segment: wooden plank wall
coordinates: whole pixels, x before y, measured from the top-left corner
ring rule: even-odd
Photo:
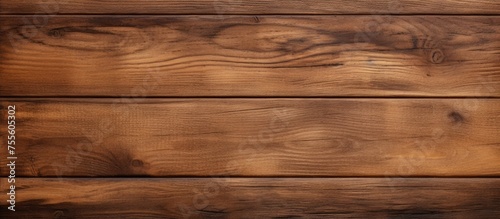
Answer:
[[[9,202],[0,201],[0,218],[499,218],[500,205],[500,0],[332,0],[245,1],[236,0],[159,1],[33,0],[20,1],[0,0],[0,178],[1,200],[8,199],[11,185],[16,185],[16,212],[8,210]],[[8,158],[8,107],[16,105],[16,184],[7,182],[12,173]]]

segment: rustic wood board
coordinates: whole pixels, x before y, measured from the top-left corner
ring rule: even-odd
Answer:
[[[237,16],[221,19],[216,16],[65,16],[50,17],[46,25],[30,26],[19,16],[3,16],[0,39],[0,96],[57,96],[90,97],[113,96],[202,97],[206,96],[261,97],[285,96],[308,97],[370,96],[385,97],[500,97],[500,16],[466,17],[446,16]]]
[[[70,179],[22,178],[18,181],[18,211],[3,215],[19,218],[202,218],[379,218],[494,218],[500,214],[500,179],[444,179],[422,178],[334,178],[312,179],[282,178],[222,178],[192,179],[188,178],[174,179],[131,179],[125,178],[103,179]],[[2,191],[7,191],[6,185],[1,184]],[[1,202],[3,212],[5,202]]]
[[[204,0],[182,1],[147,0],[116,0],[112,1],[92,0],[25,0],[21,1],[5,0],[0,0],[0,14],[117,14],[500,14],[500,2],[496,0],[428,0],[424,1],[418,0],[305,0],[254,0],[250,1],[236,0]]]
[[[494,99],[279,99],[174,99],[1,99],[2,108],[15,104],[17,109],[17,154],[20,160],[16,171],[18,176],[219,176],[223,175],[246,176],[500,176],[500,100]],[[0,133],[7,133],[6,126],[0,126]],[[0,174],[9,174],[4,167]],[[6,151],[2,150],[0,156],[6,157]]]
[[[197,0],[191,1],[133,0],[0,0],[0,170],[0,200],[12,199],[15,185],[16,213],[8,210],[9,200],[0,202],[0,218],[320,218],[476,218],[499,219],[500,212],[500,0]],[[6,122],[11,104],[16,106],[15,128],[12,124],[13,112]]]

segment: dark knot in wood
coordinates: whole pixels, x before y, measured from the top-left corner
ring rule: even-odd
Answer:
[[[438,49],[434,49],[436,50],[432,50],[431,55],[431,59],[432,63],[439,64],[443,62],[445,58],[445,57],[444,53],[440,50]]]
[[[141,167],[145,164],[140,160],[133,160],[132,162],[132,166],[135,167]]]
[[[54,38],[61,38],[63,34],[62,35],[61,30],[55,29],[51,30],[48,33],[48,35]]]
[[[53,219],[57,219],[63,217],[64,217],[64,212],[60,210],[56,210],[58,211],[55,211],[53,215]]]
[[[452,121],[454,123],[461,123],[465,120],[463,116],[459,113],[454,111],[450,113],[449,112],[448,116]]]

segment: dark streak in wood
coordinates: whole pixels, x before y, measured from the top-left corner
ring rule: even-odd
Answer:
[[[22,1],[0,0],[0,14],[20,13],[25,14],[98,14],[211,14],[220,16],[223,20],[223,15],[238,14],[367,14],[371,15],[386,14],[500,14],[500,3],[495,0],[428,0],[424,1],[416,0],[338,0],[334,1],[320,0],[255,0],[251,1],[233,0],[209,0],[175,1],[144,0],[140,1],[129,0],[111,1],[89,0],[55,1],[48,1],[26,0]]]
[[[18,211],[10,213],[2,212],[4,216],[20,218],[48,218],[57,216],[63,218],[247,218],[407,218],[494,218],[500,214],[500,179],[484,178],[480,179],[390,178],[357,178],[303,179],[291,178],[287,179],[273,178],[258,179],[252,178],[200,179],[196,178],[152,179],[123,178],[117,179],[63,179],[25,178],[18,183],[19,189]],[[5,192],[7,184],[1,184],[0,188]],[[218,189],[209,191],[210,186]]]

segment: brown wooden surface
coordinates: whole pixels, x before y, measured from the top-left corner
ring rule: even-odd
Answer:
[[[500,214],[500,179],[478,179],[386,178],[318,179],[272,178],[258,179],[254,178],[194,179],[60,179],[46,179],[42,178],[28,179],[18,179],[18,212],[5,213],[5,202],[1,202],[1,211],[7,216],[18,218],[177,218],[362,218],[476,218],[493,219]],[[1,191],[7,190],[4,183]]]
[[[104,0],[0,0],[0,178],[0,219],[73,218],[407,218],[499,219],[500,212],[500,0],[240,0]],[[8,175],[15,173],[7,165],[7,105],[16,106],[16,184],[7,183]],[[16,186],[16,213],[7,210],[11,184]]]
[[[73,14],[199,14],[500,14],[500,2],[496,0],[428,0],[424,1],[418,0],[200,0],[186,1],[178,0],[174,1],[156,0],[108,0],[104,1],[100,0],[25,0],[21,1],[9,0],[0,0],[0,14]]]
[[[46,24],[35,28],[26,24],[21,16],[4,16],[1,21],[0,50],[0,96],[7,96],[238,96],[371,96],[486,97],[500,97],[500,16],[481,17],[431,16],[239,16],[223,19],[213,16],[64,16],[50,17]]]
[[[17,109],[17,155],[20,160],[16,172],[19,176],[206,176],[222,175],[245,176],[480,176],[500,176],[500,140],[499,129],[500,101],[489,99],[30,99],[3,99],[0,103],[4,109],[9,105],[15,104]],[[1,133],[6,133],[6,126],[0,126]],[[2,168],[1,175],[7,175],[7,169]],[[0,156],[7,157],[3,149]]]

